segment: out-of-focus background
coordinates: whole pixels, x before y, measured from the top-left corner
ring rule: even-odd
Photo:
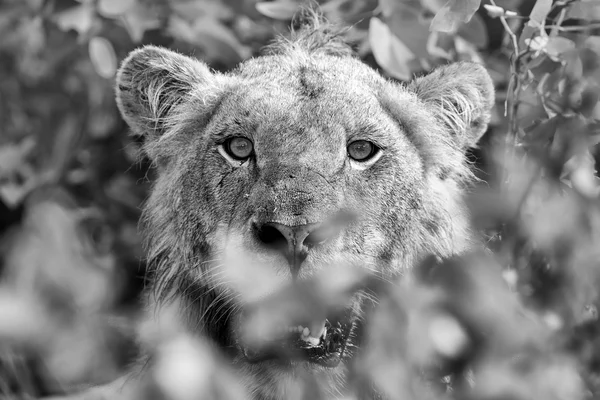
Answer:
[[[319,0],[324,16],[350,29],[345,34],[361,59],[391,79],[404,80],[451,61],[472,60],[487,66],[498,94],[491,125],[479,148],[469,154],[483,182],[471,199],[474,223],[486,239],[502,277],[498,282],[482,272],[473,276],[456,266],[446,268],[465,279],[459,289],[444,274],[437,280],[452,318],[444,318],[442,333],[421,346],[417,358],[377,348],[365,356],[362,374],[392,398],[424,398],[417,376],[407,372],[421,368],[425,359],[446,367],[439,376],[445,384],[437,397],[471,397],[495,399],[552,399],[599,398],[600,362],[597,315],[600,253],[597,166],[599,153],[600,3],[594,0]],[[30,398],[72,391],[116,378],[136,356],[133,338],[140,319],[140,293],[144,285],[144,257],[137,230],[138,219],[154,173],[117,112],[113,88],[117,66],[129,51],[144,44],[161,45],[201,59],[217,70],[226,71],[256,54],[278,34],[286,34],[304,0],[0,0],[0,393],[3,398]],[[393,317],[411,311],[427,316],[431,298],[420,285],[386,305],[387,318],[375,318],[379,342],[392,345],[405,325]],[[513,317],[515,306],[527,322]],[[469,308],[477,303],[490,306],[484,310]],[[409,295],[424,301],[402,302]]]

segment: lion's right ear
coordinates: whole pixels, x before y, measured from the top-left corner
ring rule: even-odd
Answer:
[[[135,134],[144,136],[147,141],[156,140],[176,125],[185,109],[193,99],[198,100],[205,106],[208,102],[204,100],[214,93],[214,83],[216,78],[205,64],[199,61],[162,48],[151,46],[146,46],[131,53],[123,62],[118,72],[116,82],[116,99],[121,114]],[[202,113],[199,108],[195,112]]]

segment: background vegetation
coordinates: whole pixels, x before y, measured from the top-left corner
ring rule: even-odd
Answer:
[[[332,0],[319,2],[326,17],[352,27],[346,34],[363,60],[393,79],[404,80],[446,62],[467,58],[485,64],[494,80],[498,99],[490,129],[472,157],[484,182],[469,197],[475,223],[493,252],[452,260],[427,260],[414,280],[381,291],[383,301],[370,320],[370,348],[353,366],[356,397],[372,384],[392,399],[454,398],[461,399],[591,399],[600,397],[600,324],[597,311],[600,270],[600,191],[596,174],[600,136],[600,2],[591,0]],[[279,32],[285,32],[302,1],[207,0],[0,0],[0,340],[0,392],[3,398],[30,398],[67,392],[115,379],[136,355],[131,341],[134,331],[157,349],[157,364],[148,387],[170,399],[214,398],[235,399],[247,396],[204,344],[178,336],[173,323],[168,330],[151,325],[140,313],[139,294],[143,284],[144,263],[136,225],[153,173],[117,112],[113,96],[114,75],[119,62],[133,47],[152,42],[199,57],[218,70],[227,70],[255,54]],[[324,394],[306,387],[298,392],[297,398],[320,398]],[[363,277],[349,279],[359,285]]]

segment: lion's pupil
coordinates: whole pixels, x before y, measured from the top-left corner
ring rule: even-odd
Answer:
[[[374,151],[374,145],[368,141],[361,140],[351,143],[348,147],[348,152],[351,158],[358,161],[364,160],[370,157]]]
[[[242,138],[238,137],[239,138],[234,138],[230,141],[229,146],[230,153],[235,157],[241,159],[249,157],[253,149],[252,142],[246,138]]]

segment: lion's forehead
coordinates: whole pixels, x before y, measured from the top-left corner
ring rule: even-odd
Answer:
[[[384,134],[393,135],[398,128],[381,105],[377,96],[379,89],[376,84],[344,75],[344,71],[334,68],[326,69],[314,64],[301,64],[297,66],[265,71],[261,74],[256,72],[243,74],[225,95],[217,118],[224,130],[241,130],[251,136],[258,148],[277,157],[281,156],[280,152],[294,152],[310,160],[314,158],[313,153],[327,153],[331,156],[342,159],[345,153],[345,143],[353,137],[360,138],[373,134]],[[377,132],[373,132],[373,127],[377,127]]]

